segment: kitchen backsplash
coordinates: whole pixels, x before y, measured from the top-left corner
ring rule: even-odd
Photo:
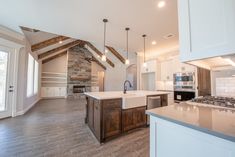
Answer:
[[[235,77],[224,77],[219,78],[216,78],[216,96],[232,97],[235,97]]]

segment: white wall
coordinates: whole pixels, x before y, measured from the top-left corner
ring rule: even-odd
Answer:
[[[115,67],[114,68],[105,62],[103,62],[99,59],[102,64],[107,68],[105,73],[105,77],[104,91],[122,91],[123,89],[123,84],[126,79],[126,69],[129,65],[133,64],[137,64],[137,57],[136,53],[130,52],[129,55],[130,64],[128,65],[123,64],[121,61],[110,52],[109,51],[106,55],[115,65]],[[126,57],[126,53],[125,51],[116,49],[125,59]],[[86,48],[95,56],[97,56],[97,54],[88,47]],[[103,48],[99,46],[95,45],[94,45],[97,49],[102,50],[103,50]],[[137,73],[138,75],[138,72]]]
[[[50,61],[46,63],[42,64],[42,72],[48,72],[63,73],[67,73],[67,55],[63,55],[63,56],[57,58]]]
[[[119,61],[110,51],[107,55],[107,57],[111,60],[112,60],[115,65],[115,67],[114,68],[108,65],[106,66],[107,68],[105,75],[105,91],[122,91],[123,89],[123,84],[126,79],[126,69],[129,65],[134,64],[137,64],[137,55],[134,53],[129,53],[129,56],[130,64],[128,65],[126,65]],[[124,57],[126,56],[125,52],[120,50],[116,50]]]
[[[18,93],[17,100],[18,98],[17,110],[17,114],[22,114],[28,111],[40,98],[40,77],[41,67],[41,63],[39,62],[39,75],[38,81],[39,79],[38,86],[38,94],[34,95],[30,97],[27,97],[27,78],[28,60],[28,53],[32,54],[33,58],[37,60],[37,56],[36,53],[31,52],[31,50],[29,42],[25,38],[25,45],[20,51],[19,61],[18,72]]]

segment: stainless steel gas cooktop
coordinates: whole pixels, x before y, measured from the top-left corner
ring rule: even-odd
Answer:
[[[191,102],[206,104],[212,105],[214,106],[218,106],[230,108],[235,108],[235,98],[225,97],[208,96],[207,96],[203,97],[196,98],[191,100]]]

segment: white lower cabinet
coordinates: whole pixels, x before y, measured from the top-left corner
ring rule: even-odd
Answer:
[[[215,136],[210,134],[205,133],[194,129],[177,124],[176,123],[161,119],[154,116],[150,116],[150,157],[235,157],[235,143]]]
[[[55,98],[62,97],[66,97],[66,87],[42,87],[41,90],[41,97],[44,98]]]

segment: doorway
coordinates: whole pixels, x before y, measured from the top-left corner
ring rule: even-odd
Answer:
[[[137,65],[135,64],[131,64],[133,65],[128,66],[126,70],[126,79],[130,81],[132,85],[132,87],[129,87],[128,90],[137,90]]]
[[[14,68],[15,61],[14,63],[15,55],[15,51],[7,47],[0,46],[0,119],[2,118],[11,117],[12,115],[13,104],[15,96],[14,93],[15,93],[13,84],[14,78],[14,72],[15,66]]]

